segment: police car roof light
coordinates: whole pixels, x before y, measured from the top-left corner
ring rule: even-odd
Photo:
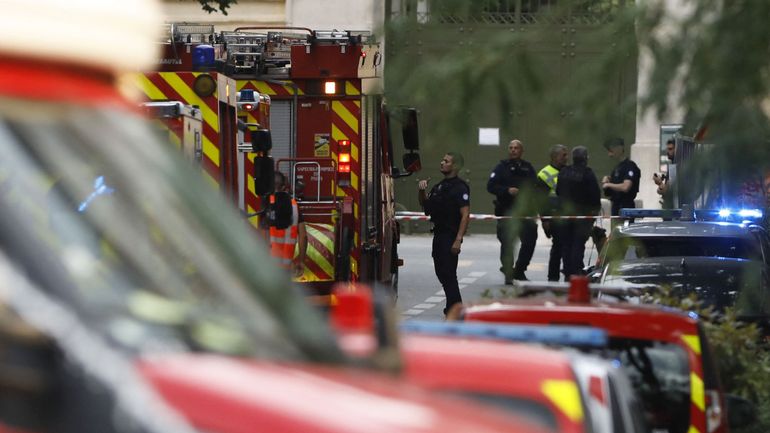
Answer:
[[[538,325],[517,325],[468,322],[406,321],[400,325],[402,332],[439,336],[471,337],[518,342],[590,347],[601,347],[606,346],[608,339],[607,331],[599,328],[580,326]]]
[[[721,220],[726,221],[738,218],[738,222],[761,219],[764,212],[760,209],[739,209],[737,210],[729,208],[711,209],[699,209],[688,212],[684,209],[645,209],[625,208],[620,210],[620,216],[624,218],[667,218],[685,220],[698,220],[702,221],[715,220]]]

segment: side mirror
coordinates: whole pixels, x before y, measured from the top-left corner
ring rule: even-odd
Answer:
[[[260,152],[264,153],[272,149],[272,144],[271,133],[269,129],[249,128],[250,135],[253,152]]]
[[[403,162],[406,172],[411,173],[419,172],[421,169],[421,164],[420,155],[417,153],[410,153],[412,152],[403,154]]]
[[[275,180],[274,165],[272,157],[265,156],[254,157],[254,174],[255,194],[260,196],[273,193],[275,188]]]
[[[408,108],[404,110],[404,121],[402,129],[404,148],[411,151],[419,150],[419,138],[418,127],[417,110],[414,108]]]
[[[753,403],[746,399],[733,395],[726,395],[727,404],[728,424],[731,431],[747,427],[758,422],[758,417],[756,407]]]

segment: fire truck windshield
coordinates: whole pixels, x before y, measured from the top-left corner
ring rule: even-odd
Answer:
[[[283,273],[276,272],[265,249],[247,229],[246,223],[194,166],[182,160],[170,143],[163,143],[143,119],[123,111],[72,106],[60,107],[0,99],[0,200],[3,222],[0,226],[0,252],[19,268],[41,293],[70,308],[111,341],[131,351],[203,351],[280,359],[337,361],[343,359],[325,325]]]

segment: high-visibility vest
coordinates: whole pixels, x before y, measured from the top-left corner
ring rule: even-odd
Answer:
[[[284,229],[279,229],[273,226],[269,228],[271,252],[272,256],[278,259],[283,268],[290,269],[292,261],[294,257],[295,246],[298,238],[298,227],[299,217],[297,201],[293,198],[291,199],[292,209],[292,224],[288,227]],[[275,195],[270,195],[270,204],[275,204]]]
[[[556,196],[556,189],[558,177],[559,170],[549,164],[540,170],[538,174],[538,178],[542,181],[548,186],[549,190],[549,196],[554,197]]]

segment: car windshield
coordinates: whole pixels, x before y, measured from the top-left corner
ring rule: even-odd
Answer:
[[[603,356],[613,360],[624,368],[644,407],[648,425],[655,431],[665,431],[669,433],[686,433],[689,427],[690,399],[690,369],[686,351],[678,345],[657,341],[619,338],[611,338],[609,348],[604,351]]]
[[[745,259],[761,259],[761,251],[757,243],[748,238],[726,237],[696,237],[692,236],[672,237],[651,236],[647,237],[639,236],[621,236],[609,241],[608,260],[629,260],[653,257],[719,257]]]
[[[470,392],[458,392],[458,394],[472,398],[483,403],[492,405],[515,414],[531,421],[554,432],[560,431],[559,430],[555,414],[545,405],[535,401],[512,396],[488,393]]]
[[[231,203],[216,193],[216,184],[190,164],[185,163],[170,144],[160,141],[147,121],[125,110],[63,106],[0,99],[0,200],[3,222],[0,226],[0,250],[40,290],[77,312],[78,316],[118,346],[135,352],[200,351],[281,359],[315,359],[329,361],[343,359],[320,315],[304,302],[299,291],[273,263],[266,250]]]

